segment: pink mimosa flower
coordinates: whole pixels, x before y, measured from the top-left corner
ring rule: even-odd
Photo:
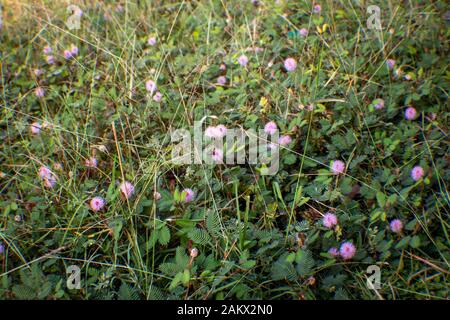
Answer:
[[[72,56],[73,56],[71,51],[69,50],[64,50],[63,54],[65,58],[66,60],[67,58],[67,60],[72,58]]]
[[[97,196],[97,197],[92,198],[90,202],[90,208],[95,212],[99,211],[100,210],[104,207],[105,203],[105,200],[101,197]]]
[[[334,257],[338,257],[339,256],[339,252],[337,248],[333,247],[329,249],[328,252],[328,253]]]
[[[273,135],[277,130],[277,126],[275,122],[272,121],[267,123],[266,124],[264,128],[264,132],[269,135]]]
[[[37,122],[33,122],[30,126],[30,129],[32,134],[36,135],[40,134],[41,128],[42,128],[41,124]]]
[[[156,37],[152,36],[150,38],[149,36],[147,43],[149,44],[147,45],[154,46],[155,46],[157,42]]]
[[[332,170],[334,174],[339,174],[344,173],[345,167],[345,163],[339,160],[334,160],[332,164]]]
[[[78,54],[79,50],[77,46],[73,45],[71,47],[70,53],[71,51],[72,56],[76,56]]]
[[[329,212],[323,216],[323,220],[322,221],[323,225],[327,228],[333,228],[336,224],[337,226],[338,221],[337,216]]]
[[[278,142],[281,146],[285,146],[290,144],[292,141],[291,137],[287,135],[284,135],[279,138]]]
[[[223,154],[222,150],[218,149],[214,149],[212,152],[211,156],[214,161],[220,163],[222,163],[223,158]]]
[[[91,168],[95,168],[97,167],[98,163],[97,159],[94,157],[90,157],[90,158],[85,160],[85,166]]]
[[[43,48],[43,52],[46,56],[47,55],[51,54],[53,50],[52,49],[50,46],[46,46]]]
[[[185,189],[181,192],[186,194],[185,198],[185,202],[189,202],[193,201],[195,197],[195,193],[192,189],[188,188]]]
[[[321,11],[321,6],[319,4],[315,4],[317,5],[314,5],[313,10],[314,13],[320,13]]]
[[[396,61],[392,59],[387,59],[386,64],[391,71],[394,68]]]
[[[373,101],[373,105],[376,109],[380,109],[384,108],[384,100],[382,99],[377,99]]]
[[[40,98],[44,97],[45,93],[45,92],[44,88],[40,87],[37,87],[35,90],[35,95]]]
[[[224,137],[226,135],[227,131],[227,129],[225,125],[219,124],[221,125],[216,126],[216,130],[218,131],[218,137]]]
[[[308,35],[309,31],[305,28],[303,28],[299,30],[299,35],[303,37],[309,36]]]
[[[148,80],[145,85],[146,86],[146,90],[152,94],[156,91],[157,87],[156,83],[152,80]]]
[[[356,247],[350,242],[344,242],[341,246],[339,251],[340,255],[344,260],[348,260],[352,258],[355,255],[356,251]]]
[[[416,118],[417,114],[417,113],[416,109],[412,107],[408,107],[405,111],[405,118],[408,120],[414,120]]]
[[[246,66],[248,63],[248,57],[245,55],[241,55],[238,59],[238,63],[242,66]]]
[[[50,55],[46,57],[46,62],[51,65],[52,64],[54,64],[54,56],[52,55]]]
[[[294,71],[297,67],[297,63],[295,59],[291,58],[287,58],[284,62],[284,66],[287,71],[290,72]]]
[[[226,83],[226,77],[224,76],[219,76],[217,79],[217,83],[220,85],[225,85]]]
[[[395,219],[390,222],[390,228],[392,232],[397,233],[401,233],[402,229],[403,229],[403,225],[402,221],[398,219]]]
[[[133,195],[134,191],[134,186],[130,182],[126,181],[120,185],[120,189],[123,196],[127,199],[128,199]]]
[[[420,166],[415,166],[411,171],[411,173],[410,174],[413,180],[416,181],[420,180],[424,175],[424,171],[422,167]]]
[[[161,91],[160,93],[159,91],[155,93],[153,97],[153,100],[156,102],[160,102],[162,98],[162,96]]]

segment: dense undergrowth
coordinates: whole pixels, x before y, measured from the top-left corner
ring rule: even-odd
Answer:
[[[0,203],[0,298],[9,299],[448,299],[449,261],[448,45],[449,25],[445,1],[379,1],[382,30],[367,29],[366,1],[322,1],[318,9],[309,1],[191,1],[75,2],[83,10],[78,31],[67,29],[67,3],[47,1],[4,1],[1,36]],[[223,125],[227,128],[261,129],[271,120],[290,139],[280,151],[280,165],[276,175],[262,175],[263,165],[178,165],[171,162],[173,145],[169,134],[180,127],[192,131],[194,122],[203,119],[205,125]],[[68,289],[66,269],[73,264],[81,269],[81,289]],[[368,288],[366,281],[370,264],[381,268],[380,289]],[[288,57],[296,61],[294,70],[284,63]],[[155,81],[155,92],[147,80]]]

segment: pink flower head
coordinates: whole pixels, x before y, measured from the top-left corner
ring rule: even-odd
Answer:
[[[45,177],[44,180],[44,186],[50,189],[53,188],[56,182],[56,180],[55,176],[51,175],[53,176]]]
[[[226,69],[226,65],[222,63],[219,68],[221,71],[225,71]]]
[[[339,256],[339,252],[337,248],[333,247],[329,249],[328,252],[328,253],[334,257],[338,257]]]
[[[314,13],[320,13],[321,11],[321,6],[319,4],[315,4],[317,5],[314,5],[313,10]]]
[[[269,135],[273,135],[277,130],[277,124],[273,121],[267,122],[264,128],[264,132]]]
[[[205,136],[211,138],[216,138],[221,137],[221,132],[216,128],[218,127],[212,126],[208,126],[205,131]]]
[[[382,99],[377,99],[373,101],[373,105],[376,109],[380,109],[384,108],[384,100]]]
[[[339,160],[334,160],[332,163],[332,170],[334,174],[339,174],[343,173],[345,169],[345,165],[343,161]]]
[[[297,67],[297,63],[295,59],[291,58],[287,58],[284,62],[284,66],[287,71],[290,72],[294,71]]]
[[[217,83],[220,85],[225,85],[226,83],[226,77],[224,76],[219,76],[217,79]]]
[[[90,202],[90,208],[95,212],[99,211],[100,210],[104,207],[105,203],[105,200],[101,197],[97,196],[97,197],[92,198]]]
[[[36,77],[38,77],[42,75],[43,73],[44,72],[40,69],[34,69],[34,73]]]
[[[54,56],[52,55],[50,55],[46,57],[46,62],[51,65],[52,64],[54,64]]]
[[[157,91],[153,97],[153,100],[156,102],[160,102],[162,98],[162,96],[161,92],[158,91],[158,93]]]
[[[33,122],[30,126],[31,133],[35,135],[41,134],[40,133],[40,131],[42,127],[40,123],[36,122]]]
[[[72,56],[73,56],[71,51],[69,50],[64,50],[63,54],[65,58],[66,60],[67,58],[67,60],[72,58]]]
[[[348,260],[352,258],[355,255],[356,251],[356,247],[350,242],[344,242],[341,246],[339,251],[340,255],[344,260]]]
[[[40,178],[43,179],[47,177],[49,177],[53,175],[53,174],[49,168],[45,166],[41,166],[39,170],[39,174],[38,172]]]
[[[89,168],[96,168],[98,164],[98,162],[96,158],[94,157],[90,157],[90,158],[85,160],[85,166]]]
[[[45,187],[49,188],[53,188],[56,182],[56,176],[49,168],[45,166],[41,166],[39,170],[39,177],[43,180],[44,184]]]
[[[52,48],[49,46],[45,46],[43,49],[43,53],[46,55],[48,55],[52,53]]]
[[[44,88],[40,87],[37,87],[35,90],[35,95],[40,98],[44,97],[45,93],[45,92]]]
[[[214,161],[218,163],[222,163],[223,158],[223,154],[222,150],[218,149],[215,148],[212,152],[211,156]]]
[[[322,221],[323,225],[327,228],[331,228],[337,225],[338,221],[337,216],[332,213],[328,212],[323,216],[323,220]]]
[[[194,200],[195,194],[195,193],[192,189],[188,188],[185,189],[181,192],[186,194],[185,198],[185,202],[189,202],[193,200]]]
[[[156,37],[152,36],[150,37],[149,37],[147,42],[148,44],[148,45],[152,46],[156,45],[157,42]]]
[[[395,219],[390,222],[390,228],[392,232],[397,233],[401,233],[401,232],[403,228],[403,224],[401,220],[399,219]]]
[[[127,199],[128,199],[132,196],[134,192],[134,185],[127,181],[125,181],[120,185],[120,189],[121,191],[123,196]]]
[[[392,70],[394,68],[396,61],[392,59],[387,59],[386,64],[388,67],[388,68]]]
[[[73,45],[72,44],[71,49],[70,51],[73,56],[76,56],[78,54],[79,50],[77,46]]]
[[[241,55],[238,59],[238,63],[242,66],[246,66],[248,63],[248,57],[245,55]]]
[[[411,173],[410,174],[413,180],[416,181],[420,180],[424,175],[424,171],[422,167],[418,166],[415,166],[411,171]]]
[[[299,30],[299,35],[303,37],[309,36],[308,35],[309,31],[307,30],[309,29],[303,28]]]
[[[157,86],[155,82],[151,80],[148,80],[145,85],[146,86],[146,90],[152,94],[153,94],[154,90],[155,92],[157,88]]]
[[[226,134],[227,133],[227,129],[225,125],[219,124],[221,125],[216,126],[216,130],[218,131],[219,137],[224,137]]]
[[[412,107],[408,107],[405,111],[405,118],[408,120],[414,120],[416,118],[417,114],[417,113],[416,109]]]
[[[291,137],[287,135],[284,135],[279,138],[278,142],[281,146],[285,146],[290,144],[292,141]]]

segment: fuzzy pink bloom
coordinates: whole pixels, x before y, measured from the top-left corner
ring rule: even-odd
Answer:
[[[413,180],[416,181],[420,180],[424,175],[424,171],[422,167],[418,166],[416,166],[411,170],[410,174]]]
[[[292,141],[291,137],[287,135],[284,135],[279,138],[278,142],[281,146],[285,146],[290,144]]]
[[[156,102],[160,102],[162,98],[162,94],[158,91],[158,93],[157,91],[153,97],[153,100]]]
[[[396,61],[392,59],[387,59],[386,64],[388,67],[388,68],[392,70],[394,68]]]
[[[120,189],[123,195],[126,199],[128,199],[133,195],[134,191],[134,187],[130,182],[126,181],[120,185]]]
[[[213,138],[217,138],[222,137],[222,134],[217,127],[213,126],[210,126],[206,128],[205,133],[204,133],[206,137]]]
[[[46,62],[51,65],[52,64],[54,64],[54,56],[52,55],[50,55],[46,57]]]
[[[328,253],[334,257],[338,257],[339,256],[339,252],[337,248],[333,247],[329,249],[328,252]]]
[[[303,28],[299,30],[299,35],[303,37],[306,37],[308,34],[309,33],[308,29],[304,28]]]
[[[322,221],[323,225],[327,228],[331,228],[337,225],[338,221],[337,216],[329,212],[323,216],[323,220]]]
[[[290,72],[294,71],[297,67],[297,63],[295,59],[291,58],[287,58],[284,62],[284,66],[287,71]]]
[[[218,131],[219,137],[224,137],[226,134],[227,133],[227,129],[225,125],[219,124],[221,125],[216,126],[216,130]]]
[[[217,79],[217,83],[220,85],[225,85],[226,83],[226,77],[224,76],[219,76]]]
[[[30,126],[31,133],[35,135],[41,134],[40,133],[40,131],[42,127],[40,123],[36,122],[33,122]]]
[[[238,59],[238,63],[242,66],[246,66],[248,63],[248,57],[245,55],[241,55]]]
[[[195,193],[192,189],[188,188],[187,188],[182,191],[182,192],[186,194],[185,198],[185,202],[189,202],[193,200],[194,200],[195,196]]]
[[[50,55],[48,54],[52,53],[53,50],[52,49],[50,46],[46,46],[43,48],[43,53],[46,55]]]
[[[149,37],[147,42],[148,44],[148,45],[152,46],[156,45],[157,42],[156,37],[152,36],[150,37]]]
[[[35,95],[40,98],[43,97],[44,97],[45,93],[45,92],[44,88],[40,87],[37,87],[35,90]]]
[[[220,163],[222,162],[223,158],[223,154],[222,150],[218,149],[215,148],[212,152],[211,156],[214,161]]]
[[[97,167],[98,163],[97,159],[94,157],[90,157],[90,158],[85,160],[85,166],[91,168],[95,168]]]
[[[49,188],[53,188],[56,182],[56,176],[49,168],[45,166],[41,166],[39,170],[39,177],[43,180],[44,184],[45,187]]]
[[[350,242],[344,242],[341,246],[339,251],[340,255],[344,260],[348,260],[352,258],[355,255],[356,251],[356,247]]]
[[[34,73],[36,77],[38,77],[42,75],[43,73],[43,71],[39,69],[34,69]]]
[[[72,44],[71,49],[70,51],[73,56],[76,56],[78,54],[79,50],[77,46],[73,45]]]
[[[377,99],[373,101],[373,105],[376,109],[380,109],[384,108],[384,100],[382,99]]]
[[[343,161],[338,160],[334,160],[332,164],[332,170],[334,174],[339,174],[343,173],[345,169],[345,165]]]
[[[408,120],[414,120],[416,118],[417,114],[417,113],[416,109],[412,107],[408,107],[405,111],[405,118]]]
[[[402,221],[398,219],[395,219],[390,222],[390,228],[392,232],[396,233],[400,233],[402,231],[403,227],[403,225]]]
[[[39,174],[38,172],[40,178],[43,179],[47,177],[49,177],[53,175],[51,171],[48,167],[44,166],[41,166],[39,170]]]
[[[101,197],[97,196],[97,197],[92,198],[90,202],[90,208],[95,212],[99,211],[100,210],[104,207],[105,203],[105,200]]]
[[[64,50],[63,54],[65,58],[66,60],[67,58],[67,60],[72,58],[72,56],[73,56],[71,51],[69,50]]]
[[[53,176],[49,176],[51,177],[45,177],[44,180],[44,186],[51,189],[52,188],[53,188],[56,183],[56,178]]]
[[[269,135],[273,135],[277,130],[277,126],[275,122],[271,121],[267,123],[266,124],[264,128],[264,132]]]
[[[226,69],[226,65],[222,63],[219,68],[221,71],[225,71]]]
[[[319,4],[315,4],[317,5],[314,5],[313,10],[314,13],[320,13],[321,11],[321,6]]]
[[[146,90],[152,94],[153,94],[154,91],[156,91],[157,87],[156,83],[153,81],[151,80],[147,80],[145,86],[146,86]]]

